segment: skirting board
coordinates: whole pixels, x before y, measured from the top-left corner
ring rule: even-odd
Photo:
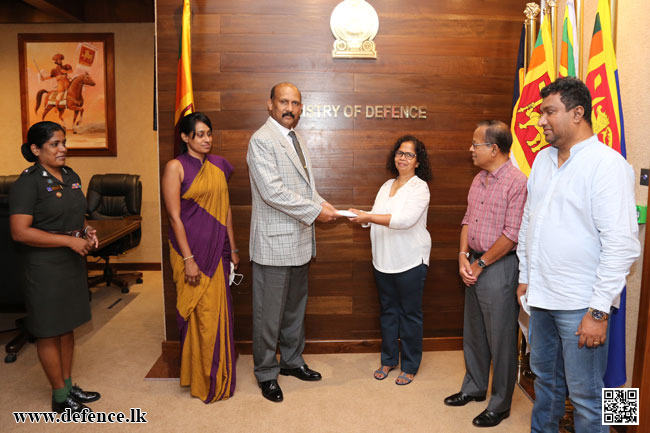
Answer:
[[[311,354],[342,353],[369,353],[380,352],[381,346],[381,339],[371,340],[349,340],[339,341],[327,340],[323,341],[307,340],[304,353]],[[162,341],[162,354],[146,376],[147,379],[168,378],[178,378],[180,374],[180,341]],[[423,351],[432,351],[462,350],[462,337],[441,337],[437,338],[423,338]],[[252,354],[252,341],[240,341],[235,343],[237,351],[242,354]]]

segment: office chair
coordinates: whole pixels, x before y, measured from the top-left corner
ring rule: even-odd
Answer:
[[[119,219],[141,214],[142,190],[142,185],[139,179],[139,175],[121,174],[103,174],[92,176],[88,187],[87,196],[88,207],[87,217],[91,226],[93,220]],[[120,287],[122,293],[129,293],[129,285],[125,277],[135,277],[136,284],[142,284],[142,272],[117,273],[109,263],[110,257],[124,254],[129,250],[139,245],[141,238],[141,228],[95,251],[91,251],[89,255],[106,260],[102,276],[89,277],[89,288],[105,282],[107,286],[114,284]]]
[[[0,273],[2,280],[0,287],[0,313],[26,313],[23,295],[24,291],[23,282],[21,275],[21,263],[19,257],[17,245],[11,238],[9,222],[9,207],[8,196],[11,185],[18,179],[18,175],[0,176]],[[33,341],[33,337],[29,335],[24,325],[24,318],[20,318],[16,320],[17,335],[5,345],[6,356],[5,362],[10,363],[15,361],[20,350],[28,340]],[[7,329],[0,332],[11,332],[15,329]]]

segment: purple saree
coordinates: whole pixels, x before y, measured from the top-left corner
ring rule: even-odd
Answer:
[[[191,394],[207,403],[228,398],[233,395],[235,387],[235,353],[233,335],[233,317],[231,305],[231,296],[228,280],[230,269],[230,244],[226,228],[226,223],[229,207],[228,180],[234,168],[225,158],[208,154],[204,163],[185,153],[177,158],[183,166],[184,178],[181,187],[181,217],[192,253],[202,275],[199,286],[191,286],[184,281],[184,264],[173,231],[169,231],[170,257],[177,294],[177,319],[180,332],[181,354],[180,386],[190,386]]]

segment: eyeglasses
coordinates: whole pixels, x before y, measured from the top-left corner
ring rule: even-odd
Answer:
[[[475,143],[473,142],[471,143],[475,151],[478,147],[483,146],[492,145],[495,143],[486,143],[488,142],[482,143]]]
[[[416,156],[416,154],[411,152],[404,152],[400,150],[397,150],[395,154],[395,157],[398,158],[404,157],[408,160],[411,160],[415,158]]]

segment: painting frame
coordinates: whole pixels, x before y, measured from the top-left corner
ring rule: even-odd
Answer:
[[[100,103],[96,103],[92,114],[101,120],[103,113],[103,122],[94,122],[101,127],[85,135],[94,137],[85,144],[74,139],[84,134],[77,134],[77,129],[83,121],[75,122],[78,113],[72,110],[80,111],[82,120],[86,109],[82,106],[87,102],[84,97],[82,105],[71,109],[66,101],[55,99],[46,92],[43,110],[50,105],[49,110],[55,114],[43,119],[61,123],[57,110],[61,105],[64,115],[68,114],[63,123],[67,130],[68,155],[97,157],[108,156],[117,156],[115,101],[114,33],[18,33],[21,104],[21,114],[23,138],[25,142],[30,125],[42,117],[36,111],[32,114],[30,108],[30,101],[35,101],[41,97],[30,84],[30,77],[37,73],[41,80],[56,78],[53,71],[50,77],[43,77],[43,70],[33,57],[30,60],[28,51],[40,44],[46,44],[50,52],[57,52],[56,43],[62,47],[76,44],[80,47],[85,44],[92,47],[94,42],[101,50],[103,55],[97,56],[102,62],[91,63],[94,70],[101,68],[101,72],[94,77],[103,81],[103,101],[99,92]],[[67,119],[73,115],[72,128],[68,128]],[[41,58],[41,64],[51,67],[51,63],[44,63]],[[67,64],[62,66],[72,69],[71,65]],[[40,106],[40,100],[34,104]],[[79,62],[76,67],[81,70]],[[82,84],[80,92],[84,92]],[[64,112],[68,108],[68,113]]]

